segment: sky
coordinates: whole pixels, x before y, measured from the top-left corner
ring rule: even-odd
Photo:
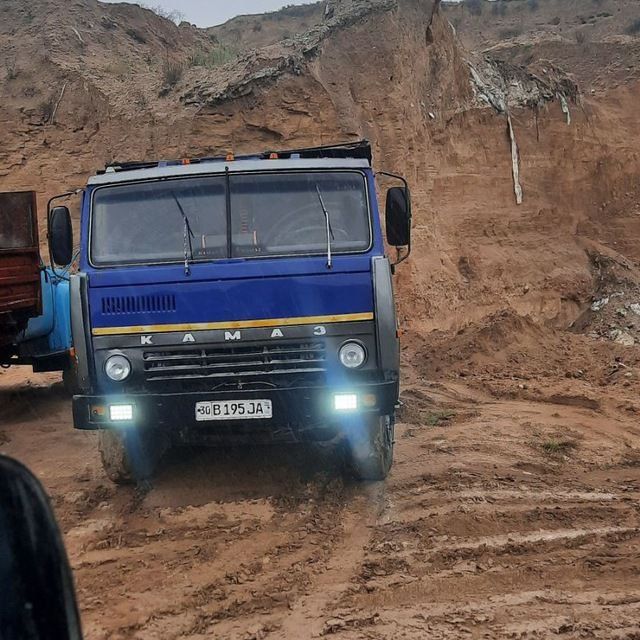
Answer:
[[[261,13],[278,10],[284,6],[294,4],[310,4],[316,0],[179,0],[145,0],[137,3],[152,7],[159,6],[168,11],[177,11],[184,15],[184,19],[201,27],[206,27],[220,24],[237,15],[256,13]],[[107,2],[119,2],[123,0],[101,0]]]

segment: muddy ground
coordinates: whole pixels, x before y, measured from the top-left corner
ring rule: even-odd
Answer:
[[[397,433],[396,463],[388,482],[360,485],[342,477],[332,450],[307,448],[178,451],[171,454],[149,492],[111,486],[99,464],[95,435],[72,430],[69,399],[55,376],[16,370],[0,373],[0,451],[23,460],[34,470],[49,492],[63,530],[74,571],[86,636],[89,640],[150,639],[374,638],[640,638],[640,430],[627,377],[608,385],[577,379],[538,384],[495,374],[496,388],[489,392],[487,371],[428,382],[406,363],[403,418]]]

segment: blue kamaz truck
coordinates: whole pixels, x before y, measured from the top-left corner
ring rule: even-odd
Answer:
[[[376,197],[376,185],[369,143],[359,143],[235,157],[188,159],[166,162],[114,163],[89,180],[82,202],[80,272],[71,277],[71,317],[80,393],[73,398],[74,425],[79,429],[99,430],[102,459],[109,478],[118,483],[149,477],[165,449],[172,444],[344,441],[355,476],[372,481],[385,478],[392,464],[395,414],[399,393],[399,342],[392,282],[393,264],[386,253]],[[401,177],[384,174],[401,182],[387,191],[386,236],[397,264],[410,252],[411,205],[408,185]],[[50,210],[50,241],[55,263],[65,265],[71,258],[71,221],[65,206]]]

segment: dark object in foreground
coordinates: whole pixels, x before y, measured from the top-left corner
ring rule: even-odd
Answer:
[[[82,634],[71,572],[59,529],[47,497],[40,483],[25,466],[6,456],[0,456],[0,583],[2,590],[0,601],[0,638],[9,640],[81,640]]]

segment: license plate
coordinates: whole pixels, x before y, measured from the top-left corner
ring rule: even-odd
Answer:
[[[228,401],[200,402],[196,403],[195,410],[196,421],[238,420],[255,419],[268,419],[272,418],[272,400],[239,400],[237,401]]]

